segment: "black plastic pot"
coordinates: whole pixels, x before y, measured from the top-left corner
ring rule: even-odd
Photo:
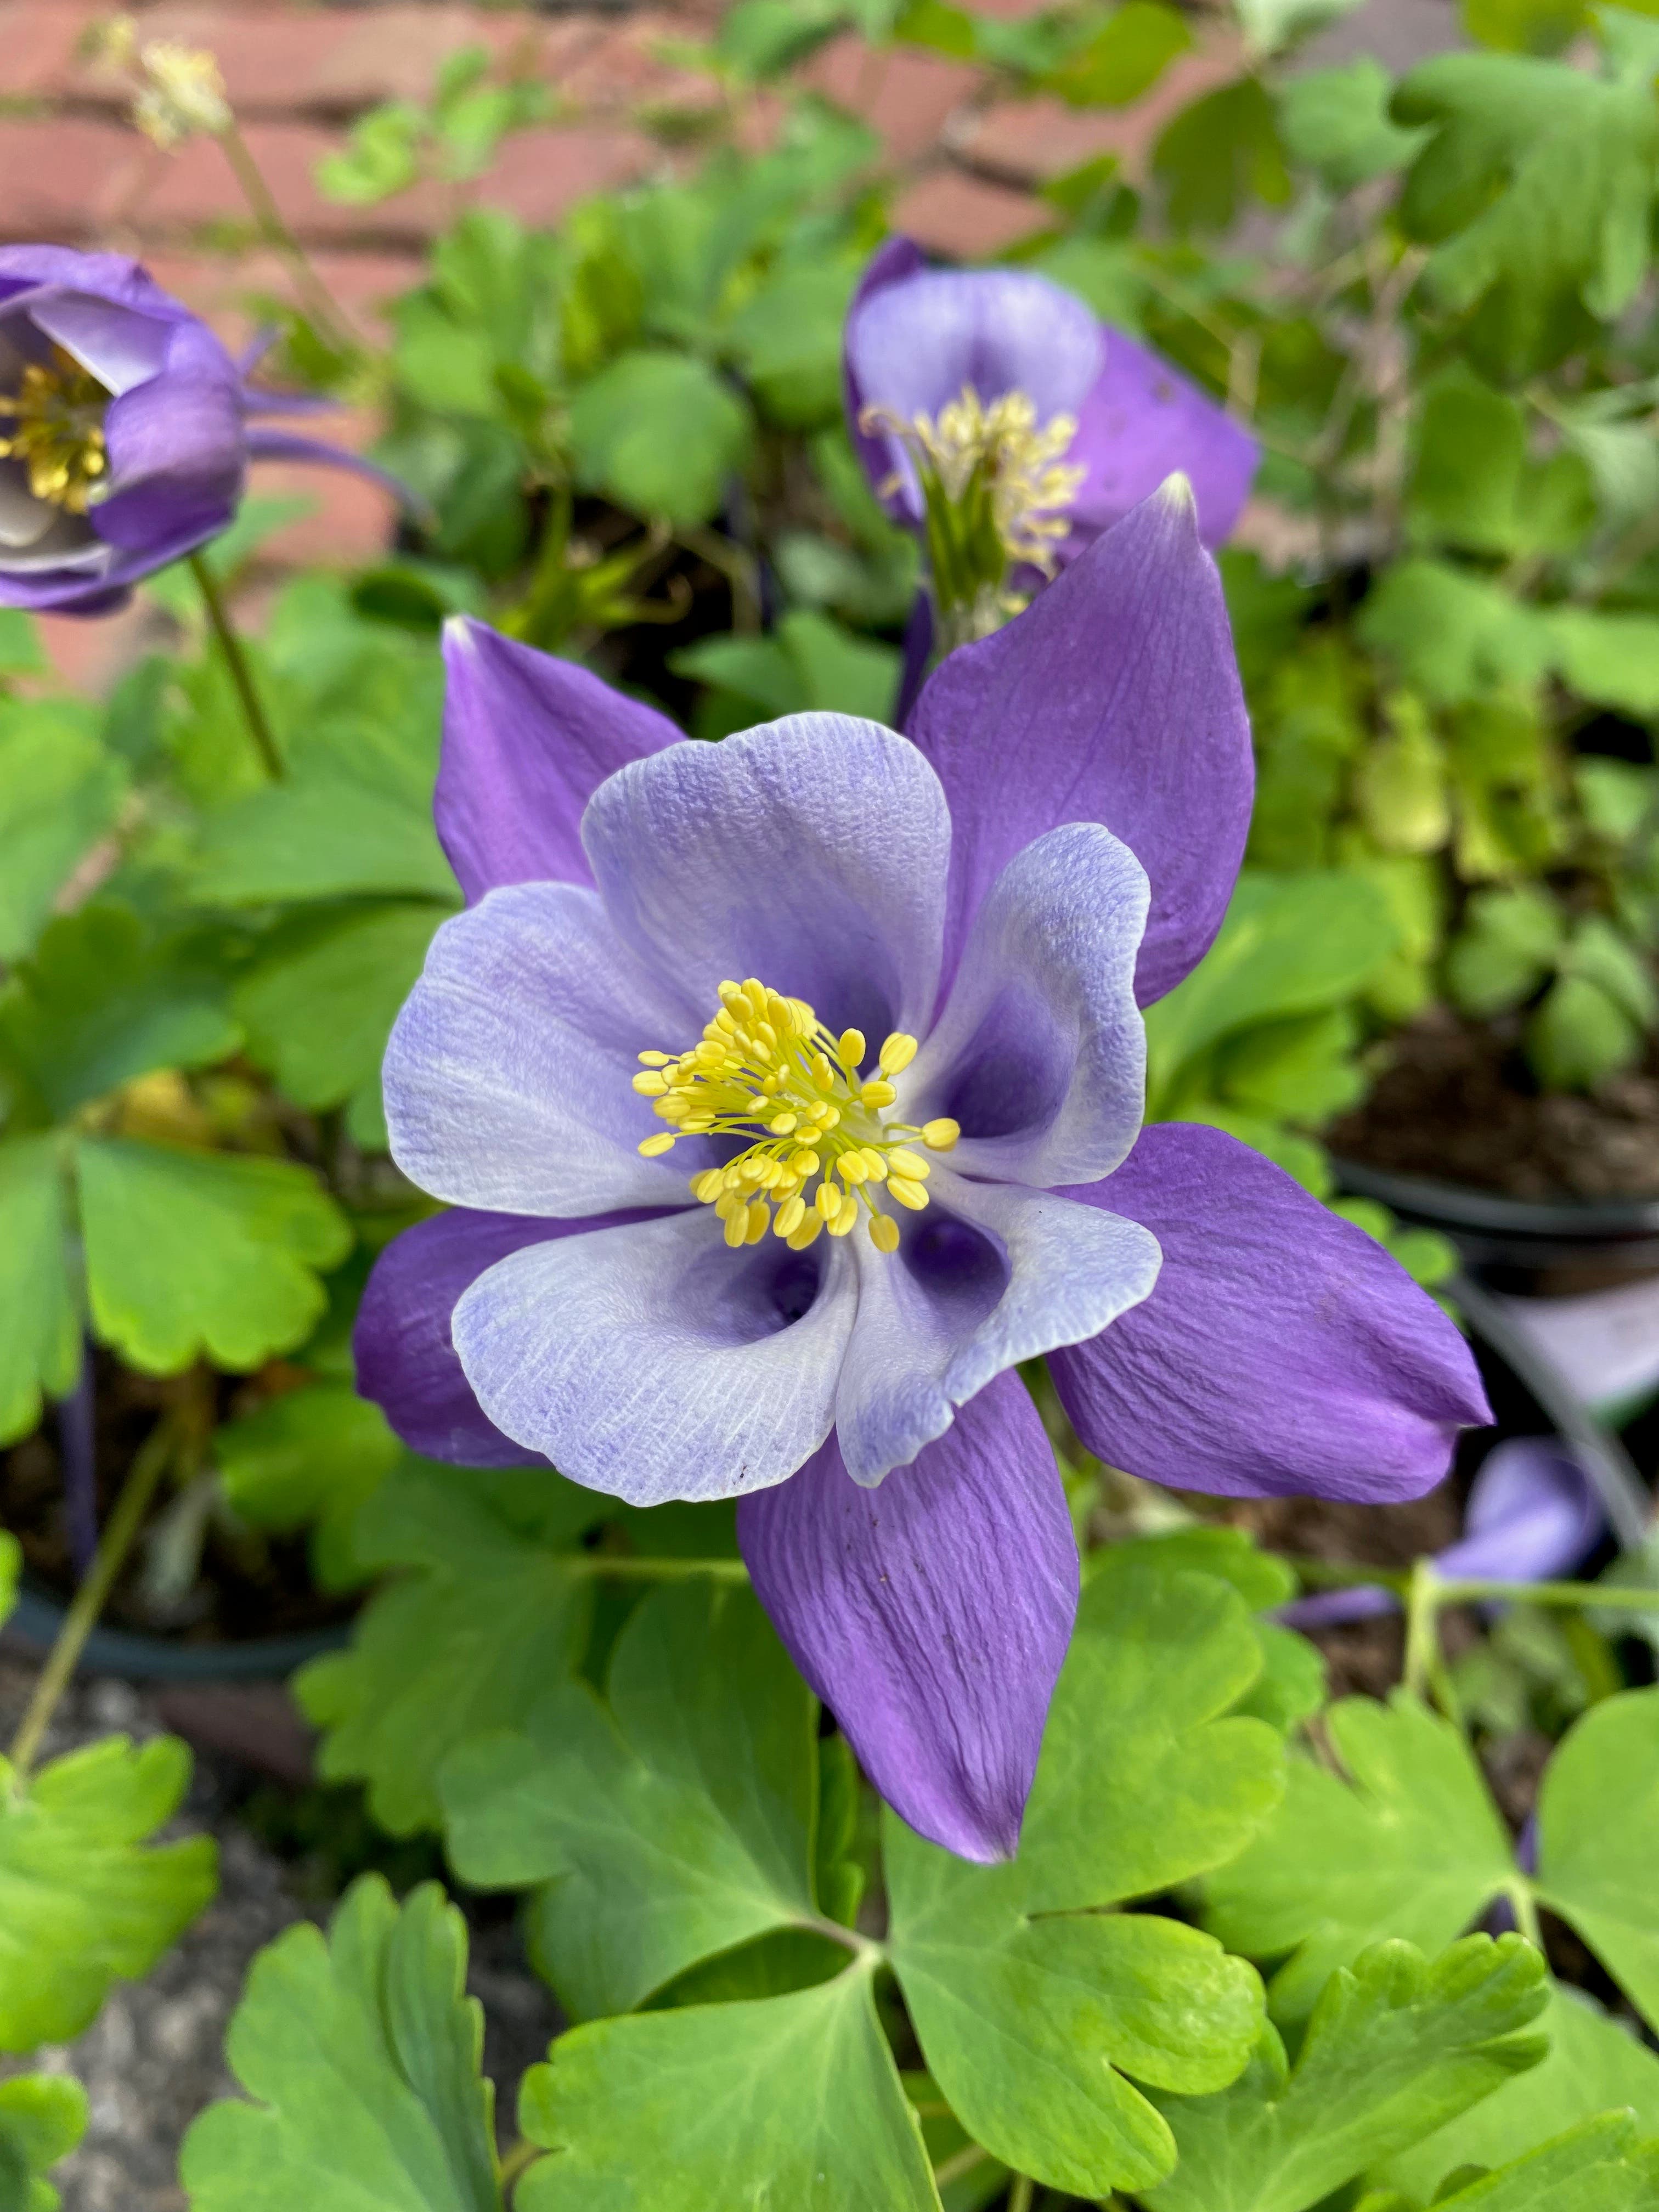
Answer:
[[[344,1646],[350,1631],[343,1625],[285,1637],[217,1644],[188,1644],[155,1636],[98,1626],[88,1638],[76,1672],[114,1675],[136,1683],[228,1683],[283,1679],[310,1659]],[[26,1583],[4,1627],[3,1640],[38,1657],[47,1652],[64,1623],[66,1608],[58,1599]]]

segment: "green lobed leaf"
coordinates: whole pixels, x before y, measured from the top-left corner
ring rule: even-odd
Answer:
[[[82,1356],[80,1321],[69,1270],[69,1224],[65,1211],[61,1152],[57,1139],[46,1136],[0,1142],[0,1444],[29,1433],[39,1421],[44,1397],[66,1395],[75,1384]]]
[[[1328,1738],[1352,1785],[1304,1758],[1291,1760],[1284,1804],[1269,1826],[1209,1881],[1205,1923],[1231,1948],[1259,1959],[1285,1958],[1269,1986],[1273,2018],[1291,2025],[1306,2019],[1330,1974],[1376,1941],[1399,1936],[1433,1956],[1516,1880],[1509,1838],[1466,1743],[1455,1729],[1401,1690],[1385,1705],[1363,1698],[1339,1701],[1325,1716]]]
[[[709,520],[722,503],[728,481],[745,463],[753,432],[749,411],[740,398],[710,368],[690,355],[665,351],[635,351],[622,356],[579,390],[571,402],[568,437],[581,482],[637,514],[688,527]]]
[[[117,1735],[53,1761],[18,1786],[9,1763],[0,1759],[0,2050],[19,2051],[76,2037],[94,2017],[114,1979],[142,1978],[209,1901],[216,1888],[216,1847],[204,1836],[146,1849],[148,1841],[177,1811],[188,1783],[191,1759],[182,1742],[162,1736],[137,1747]]]
[[[787,428],[806,431],[839,418],[842,409],[842,333],[848,307],[860,273],[857,263],[817,260],[784,269],[744,301],[725,325],[724,344],[751,387],[766,418]]]
[[[1541,2037],[1518,2035],[1548,2002],[1545,1962],[1523,1938],[1466,1937],[1429,1963],[1412,1946],[1395,1941],[1376,1945],[1332,1975],[1315,2008],[1292,2069],[1275,2029],[1267,2027],[1246,2074],[1220,2094],[1200,2099],[1154,2097],[1176,2134],[1181,2162],[1171,2177],[1146,2194],[1150,2212],[1303,2212],[1352,2177],[1431,2132],[1539,2061],[1547,2047]]]
[[[1613,319],[1627,305],[1644,278],[1650,256],[1648,225],[1659,153],[1659,119],[1650,89],[1642,81],[1608,82],[1522,55],[1439,54],[1415,67],[1402,82],[1393,104],[1394,118],[1404,125],[1432,125],[1433,134],[1409,172],[1400,211],[1408,234],[1434,246],[1425,280],[1438,301],[1455,312],[1486,304],[1485,347],[1507,375],[1551,365],[1572,341],[1572,310]]]
[[[313,1525],[313,1567],[325,1589],[344,1589],[361,1577],[352,1545],[352,1530],[362,1505],[405,1455],[380,1411],[343,1383],[317,1382],[270,1399],[252,1413],[217,1429],[210,1449],[228,1506],[254,1526],[282,1534]]]
[[[530,2166],[514,2195],[514,2212],[684,2212],[690,2206],[789,2208],[789,2212],[846,2212],[848,2207],[881,2207],[881,2212],[939,2212],[923,2139],[876,2016],[869,1966],[860,1965],[824,1984],[775,1998],[637,2014],[576,2027],[554,2043],[550,2063],[530,2069],[521,2087],[519,2122],[526,2136],[554,2154]]]
[[[1261,1996],[1254,1973],[1190,1928],[1149,1915],[1111,1913],[1103,1908],[1171,1887],[1229,1858],[1270,1813],[1281,1790],[1283,1749],[1261,1721],[1226,1716],[1261,1670],[1261,1651],[1242,1597],[1215,1577],[1184,1571],[1153,1575],[1118,1559],[1091,1577],[1054,1698],[1017,1859],[999,1866],[975,1867],[917,1838],[890,1813],[885,1831],[893,1960],[930,2071],[973,2138],[1009,2165],[1057,2188],[1088,2196],[1147,2186],[1170,2172],[1176,2153],[1166,2122],[1130,2080],[1196,2094],[1220,2088],[1240,2072],[1261,2030]]]
[[[1153,173],[1164,191],[1170,221],[1179,234],[1194,231],[1224,232],[1231,227],[1251,199],[1279,207],[1290,201],[1292,189],[1279,140],[1273,101],[1258,77],[1245,76],[1184,107],[1164,129],[1153,150]]]
[[[1333,190],[1343,192],[1409,161],[1422,143],[1422,133],[1400,129],[1387,115],[1394,82],[1382,63],[1366,54],[1344,65],[1297,74],[1279,88],[1277,97],[1279,127],[1288,154],[1297,165],[1310,168]]]
[[[1435,2201],[1449,2212],[1646,2212],[1659,2198],[1659,2139],[1637,2140],[1637,2124],[1630,2114],[1610,2112],[1577,2127],[1522,2159]]]
[[[58,2212],[61,2196],[46,2177],[50,2167],[74,2150],[85,2133],[90,2108],[85,2089],[72,2075],[40,2074],[13,2076],[0,2082],[0,2212]]]
[[[0,993],[0,1068],[9,1067],[40,1117],[58,1120],[155,1068],[201,1066],[234,1050],[241,1035],[226,1005],[226,983],[216,942],[200,932],[157,935],[128,907],[103,901],[50,923],[29,961],[21,963]]]
[[[1515,599],[1496,583],[1435,560],[1413,558],[1388,568],[1363,604],[1357,627],[1362,642],[1389,659],[1431,703],[1449,704],[1480,696],[1496,684],[1532,684],[1552,668],[1558,656],[1549,617]]]
[[[313,1660],[295,1677],[295,1690],[311,1720],[327,1732],[318,1760],[323,1779],[366,1781],[374,1818],[394,1835],[438,1824],[441,1814],[434,1778],[447,1754],[470,1738],[521,1726],[549,1688],[572,1672],[586,1641],[592,1583],[568,1572],[558,1547],[604,1513],[605,1502],[542,1468],[504,1478],[410,1461],[391,1475],[363,1508],[353,1535],[356,1557],[362,1568],[404,1570],[379,1591],[356,1620],[350,1650]],[[526,1490],[532,1490],[540,1511],[521,1510]]]
[[[25,702],[0,702],[0,850],[6,857],[0,879],[0,959],[14,960],[27,952],[52,909],[53,900],[94,842],[112,827],[126,787],[125,770],[98,737],[90,710],[80,703],[51,700]]]
[[[1374,884],[1359,876],[1334,871],[1281,875],[1253,871],[1242,878],[1218,938],[1195,970],[1147,1013],[1149,1089],[1154,1109],[1188,1064],[1221,1039],[1255,1023],[1319,1012],[1351,995],[1395,949],[1398,934],[1386,899]]]
[[[462,1879],[480,1887],[549,1884],[534,1906],[534,1948],[565,2007],[578,2019],[627,2010],[699,1961],[773,1929],[817,1919],[811,1872],[817,1790],[814,1703],[751,1595],[699,1581],[655,1591],[630,1616],[614,1649],[604,1702],[583,1682],[558,1684],[532,1709],[521,1730],[466,1741],[446,1760],[436,1778],[452,1860]]]
[[[222,2100],[196,2118],[185,2140],[179,2172],[195,2212],[501,2212],[502,2198],[493,2136],[491,2085],[478,2075],[483,2020],[477,2001],[464,1995],[467,1943],[462,1917],[434,1882],[416,1887],[400,1908],[379,1875],[356,1881],[334,1914],[327,1936],[308,1923],[291,1928],[258,1954],[228,2035],[228,2059],[253,2102]]]
[[[291,1350],[304,1341],[325,1309],[327,1296],[317,1273],[343,1261],[353,1243],[349,1222],[309,1170],[295,1164],[257,1156],[211,1153],[124,1139],[83,1139],[76,1156],[90,1312],[96,1332],[144,1372],[177,1373],[204,1354],[230,1371],[249,1371],[275,1352]]]
[[[1659,1831],[1659,1687],[1626,1692],[1598,1702],[1575,1724],[1547,1768],[1538,1802],[1540,1900],[1567,1920],[1595,1952],[1650,2024],[1659,2028],[1659,1886],[1655,1881],[1654,1840]]]
[[[1413,2200],[1430,2198],[1447,2176],[1465,2166],[1504,2168],[1508,2162],[1618,2106],[1631,2109],[1644,2136],[1659,2135],[1659,2059],[1580,1990],[1552,1983],[1548,2007],[1535,2023],[1548,2036],[1548,2052],[1540,2063],[1515,2078],[1417,2144],[1392,2157],[1373,2178],[1408,2191]],[[1537,2212],[1555,2212],[1555,2199],[1545,2198]]]
[[[266,939],[257,962],[238,984],[232,1003],[246,1034],[248,1055],[271,1072],[287,1097],[305,1108],[329,1108],[353,1100],[353,1110],[380,1116],[380,1066],[392,1021],[421,972],[428,945],[447,910],[432,903],[398,903],[304,913],[289,917]]]

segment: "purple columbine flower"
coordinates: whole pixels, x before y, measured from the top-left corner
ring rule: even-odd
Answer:
[[[384,1083],[394,1157],[419,1185],[457,1209],[405,1232],[379,1261],[356,1328],[358,1381],[415,1449],[465,1464],[554,1463],[569,1478],[638,1504],[737,1497],[743,1554],[772,1620],[885,1796],[919,1831],[975,1859],[1012,1851],[1077,1599],[1079,1565],[1061,1480],[1016,1364],[1043,1353],[1085,1444],[1142,1477],[1221,1492],[1409,1498],[1441,1477],[1458,1426],[1489,1417],[1462,1338],[1382,1249],[1257,1154],[1207,1127],[1143,1127],[1143,1005],[1170,990],[1212,943],[1233,888],[1251,808],[1251,747],[1218,582],[1178,481],[1131,513],[1005,629],[949,657],[923,693],[911,738],[841,714],[800,714],[705,745],[584,672],[463,621],[453,625],[436,821],[471,908],[443,926],[390,1042]]]
[[[362,470],[356,458],[312,440],[250,426],[249,416],[308,404],[254,391],[214,333],[128,258],[43,246],[0,247],[0,605],[87,614],[112,611],[137,580],[198,548],[228,526],[242,495],[246,462],[258,458],[309,459]]]
[[[1553,1437],[1506,1439],[1488,1453],[1471,1486],[1462,1536],[1432,1559],[1437,1573],[1444,1580],[1547,1581],[1571,1571],[1591,1553],[1607,1531],[1605,1514],[1595,1488],[1573,1455]],[[1292,1627],[1309,1629],[1340,1626],[1399,1611],[1401,1602],[1393,1591],[1376,1584],[1317,1592],[1279,1609],[1274,1618]]]
[[[871,482],[895,519],[920,528],[926,503],[917,470],[918,447],[945,476],[963,474],[978,453],[994,446],[1004,547],[1013,562],[1042,567],[1069,561],[1177,471],[1187,475],[1196,497],[1200,536],[1212,548],[1224,543],[1235,527],[1261,459],[1256,441],[1184,375],[1125,334],[1101,323],[1080,300],[1036,272],[1018,269],[931,270],[911,240],[893,238],[872,258],[848,315],[842,349],[848,425]]]

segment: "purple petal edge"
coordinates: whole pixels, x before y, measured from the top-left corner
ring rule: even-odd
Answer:
[[[1042,1422],[1017,1374],[1005,1372],[962,1408],[951,1430],[874,1489],[860,1488],[847,1474],[834,1437],[789,1482],[739,1500],[737,1534],[757,1591],[801,1673],[835,1715],[872,1783],[915,1831],[965,1858],[987,1863],[1014,1854],[1048,1710],[1075,1617],[1080,1571],[1064,1491]]]

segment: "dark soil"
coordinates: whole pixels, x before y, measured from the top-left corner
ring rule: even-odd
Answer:
[[[1366,1100],[1325,1133],[1336,1154],[1377,1169],[1470,1185],[1530,1201],[1659,1197],[1659,1057],[1651,1054],[1643,1068],[1610,1078],[1591,1096],[1540,1093],[1521,1053],[1517,1022],[1473,1023],[1437,1007],[1391,1040],[1389,1062]]]
[[[198,1568],[164,1598],[156,1595],[154,1534],[161,1517],[178,1509],[180,1492],[166,1483],[101,1619],[108,1626],[192,1644],[239,1642],[301,1633],[349,1619],[354,1602],[319,1593],[313,1585],[305,1538],[270,1536],[217,1511],[206,1515]],[[212,1398],[205,1414],[210,1422],[246,1411],[264,1390],[258,1379],[193,1376],[162,1381],[137,1376],[101,1353],[94,1362],[97,1518],[104,1525],[137,1451],[162,1410],[185,1389],[206,1389]],[[0,1455],[0,1523],[19,1539],[27,1580],[47,1595],[68,1601],[78,1579],[70,1548],[57,1419],[50,1413],[38,1432]]]

